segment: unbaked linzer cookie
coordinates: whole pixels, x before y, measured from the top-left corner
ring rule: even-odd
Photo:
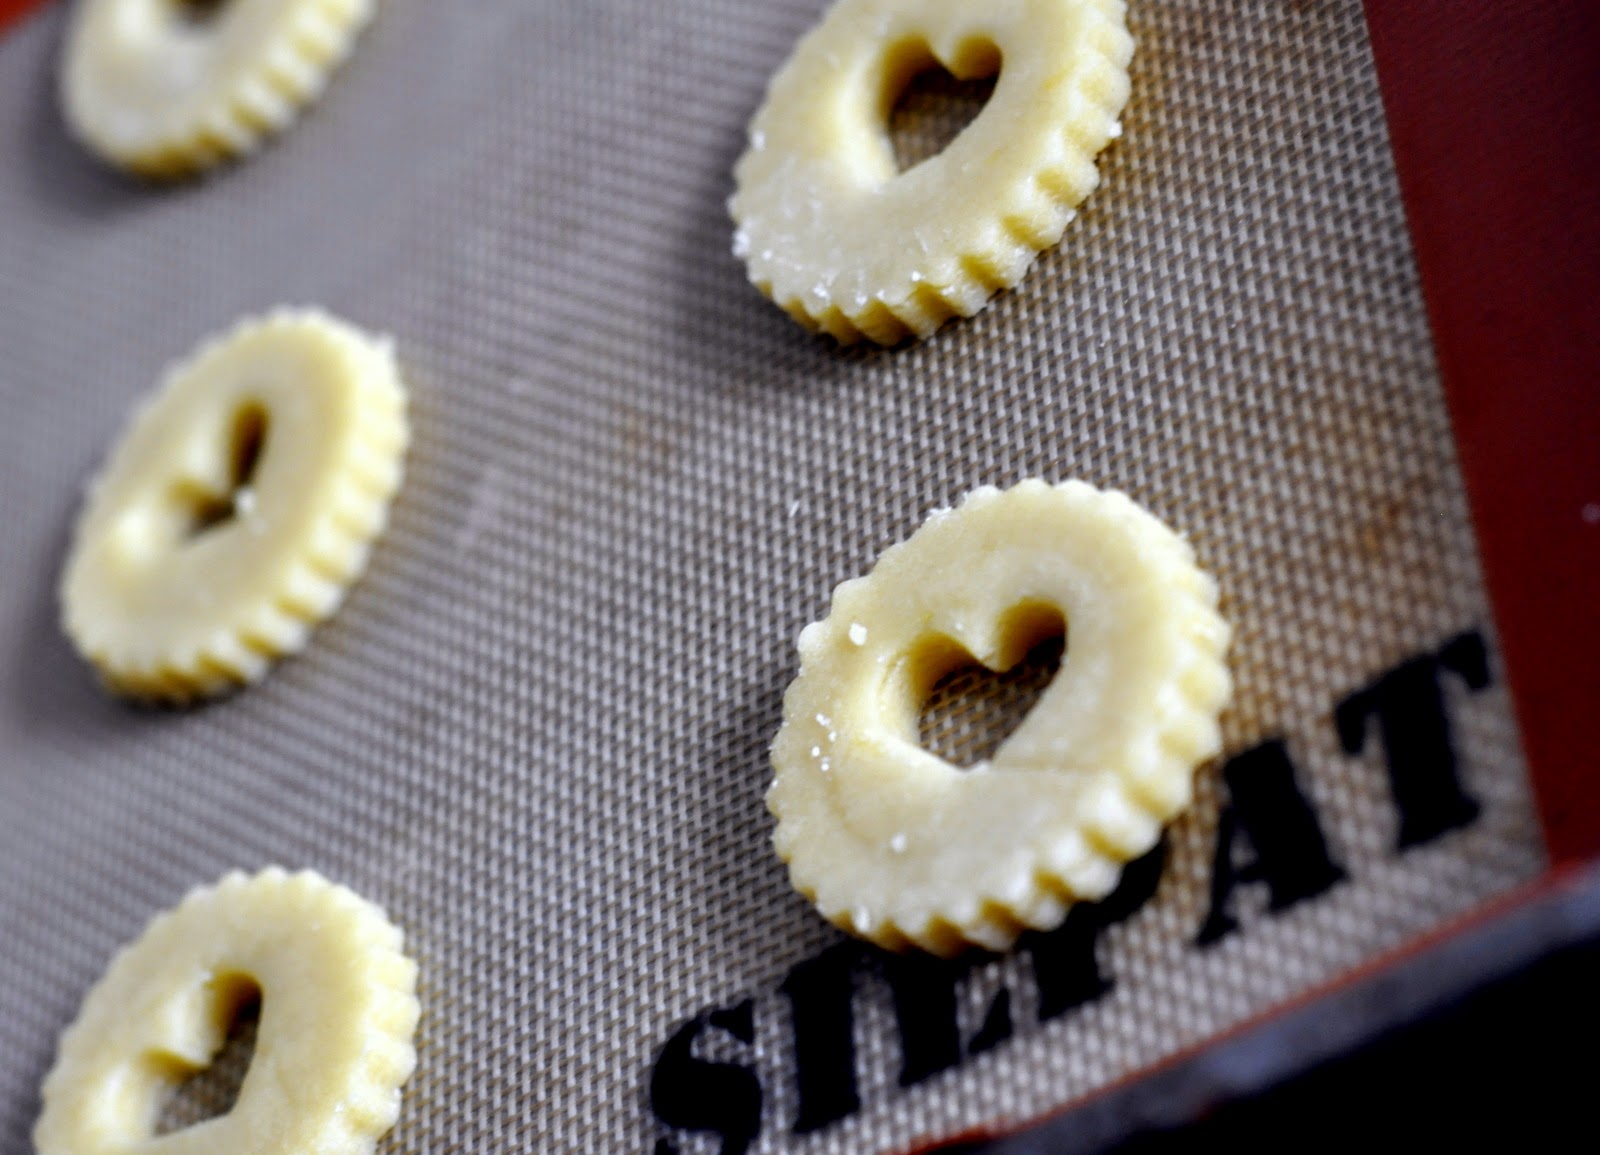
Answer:
[[[306,105],[316,99],[376,9],[376,0],[76,0],[62,65],[61,94],[66,119],[75,136],[106,160],[150,179],[185,177],[254,150],[268,137],[286,128]]]
[[[1119,0],[838,0],[772,79],[765,101],[750,123],[748,148],[735,168],[736,190],[730,202],[736,254],[745,260],[752,283],[803,325],[850,344],[864,337],[883,344],[929,335],[953,315],[972,316],[997,291],[1017,284],[1040,251],[1054,246],[1099,178],[1094,157],[1120,132],[1119,117],[1127,99],[1132,46]],[[941,153],[899,173],[887,131],[894,102],[913,76],[936,63],[960,79],[999,76],[982,113]]]
[[[837,587],[829,614],[799,636],[800,670],[784,698],[784,720],[771,749],[775,776],[767,800],[777,822],[774,841],[795,886],[835,925],[885,947],[953,954],[970,944],[1004,950],[1024,930],[1058,926],[1073,903],[1101,899],[1115,887],[1123,864],[1153,848],[1168,821],[1190,802],[1194,768],[1220,750],[1218,717],[1232,689],[1224,658],[1231,631],[1217,612],[1218,590],[1185,541],[1124,495],[1071,481],[1056,486],[1032,479],[1010,489],[980,488],[885,552],[868,575]],[[1028,716],[986,763],[960,770],[922,747],[918,714],[937,680],[968,659],[1002,672],[1064,625],[1067,649],[1059,672]]]
[[[364,567],[401,478],[408,433],[406,402],[392,344],[316,310],[284,310],[244,321],[172,369],[159,389],[140,406],[87,495],[60,585],[64,629],[114,692],[140,699],[185,703],[260,679],[274,658],[303,649],[314,625],[331,615]]]
[[[33,1135],[37,1155],[369,1155],[398,1119],[401,1089],[416,1064],[413,1037],[419,1016],[415,964],[403,952],[403,935],[375,905],[309,871],[292,875],[274,867],[251,877],[235,871],[211,887],[195,889],[174,909],[153,919],[140,938],[117,954],[61,1039],[56,1062],[42,1086],[43,1109]],[[168,1135],[153,1134],[163,1100],[183,1078],[206,1068],[222,1048],[241,1002],[258,998],[261,1009],[254,1054],[236,1100],[229,1112]]]

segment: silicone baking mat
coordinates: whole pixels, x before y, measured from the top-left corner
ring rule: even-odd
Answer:
[[[235,867],[310,866],[382,903],[405,929],[421,970],[420,1062],[384,1151],[889,1151],[1032,1117],[1094,1092],[1328,982],[1540,874],[1544,863],[1393,169],[1360,5],[1139,2],[1125,134],[1101,157],[1102,186],[1019,288],[929,341],[894,350],[847,350],[808,336],[751,289],[729,250],[731,169],[768,76],[823,8],[817,0],[435,4],[390,0],[316,110],[257,158],[196,185],[145,189],[101,168],[66,137],[53,98],[63,10],[48,6],[0,41],[0,880],[0,1151],[24,1153],[57,1036],[114,950],[190,888]],[[1197,801],[1116,899],[1003,957],[902,965],[849,945],[792,892],[769,843],[766,758],[801,626],[824,613],[831,588],[971,487],[1037,476],[1122,488],[1192,538],[1236,628],[1226,758],[1200,771]],[[106,700],[57,629],[54,587],[82,486],[136,398],[203,335],[278,303],[318,303],[396,338],[412,394],[415,443],[390,530],[341,615],[256,689],[191,713],[136,712]],[[1038,674],[947,686],[931,714],[927,741],[955,757],[989,746],[1025,711]],[[974,96],[931,85],[901,118],[907,156],[931,151]]]

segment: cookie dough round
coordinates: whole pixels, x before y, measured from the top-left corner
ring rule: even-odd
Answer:
[[[262,678],[273,658],[304,648],[313,625],[331,615],[365,566],[370,546],[385,526],[389,501],[400,483],[408,433],[405,396],[390,339],[372,337],[317,310],[283,310],[239,325],[169,371],[164,384],[140,407],[90,491],[76,529],[61,587],[64,628],[111,689],[129,697],[178,703],[212,695]]]
[[[1118,118],[1127,100],[1132,49],[1121,0],[839,0],[781,67],[750,127],[748,149],[735,167],[734,252],[746,261],[751,282],[802,324],[849,344],[864,336],[889,345],[911,334],[925,338],[950,316],[975,314],[997,290],[1017,284],[1038,252],[1057,244],[1076,207],[1099,183],[1094,158],[1119,131]],[[899,173],[886,128],[896,99],[913,76],[936,62],[961,80],[999,74],[991,98],[976,119],[940,154]]]
[[[1008,490],[978,488],[955,509],[935,513],[910,539],[885,551],[869,575],[838,586],[828,617],[801,632],[801,669],[785,696],[783,723],[772,747],[775,776],[767,801],[778,822],[773,841],[795,884],[832,923],[892,950],[915,946],[947,956],[970,944],[1004,950],[1024,928],[1050,929],[1079,901],[1100,899],[1113,889],[1123,865],[1156,845],[1162,826],[1190,802],[1193,769],[1220,749],[1218,717],[1232,690],[1224,658],[1231,631],[1217,612],[1218,590],[1185,541],[1125,496],[1072,481],[1057,485],[1029,479]],[[1059,672],[1033,709],[986,764],[959,770],[919,745],[919,712],[938,679],[970,658],[1003,672],[1064,625],[1068,645]]]
[[[309,871],[291,875],[273,867],[253,877],[235,871],[212,887],[193,890],[178,907],[154,919],[140,938],[117,955],[61,1039],[56,1063],[43,1084],[43,1111],[33,1133],[37,1155],[301,1155],[367,1155],[398,1118],[401,1088],[415,1066],[413,1036],[419,1016],[414,963],[402,953],[404,937],[377,906]],[[242,1002],[259,993],[262,1008],[253,1059],[231,1111],[159,1138],[152,1133],[164,1097],[183,1078],[205,1068],[223,1046],[231,1020]]]
[[[76,0],[62,67],[61,96],[67,122],[77,137],[106,160],[146,177],[160,179],[187,176],[253,150],[269,136],[281,131],[318,95],[376,9],[376,0]]]

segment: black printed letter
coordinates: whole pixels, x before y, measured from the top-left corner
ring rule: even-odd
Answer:
[[[1104,929],[1131,916],[1154,896],[1165,862],[1165,842],[1124,868],[1122,879],[1116,890],[1099,903],[1073,906],[1060,928],[1047,933],[1029,933],[1021,942],[1031,954],[1039,993],[1039,1020],[1048,1021],[1109,991],[1114,983],[1101,973],[1096,955],[1097,940]]]
[[[902,1061],[899,1079],[900,1086],[910,1086],[959,1063],[965,1054],[975,1054],[998,1044],[1011,1036],[1010,994],[1002,988],[992,1000],[984,1022],[964,1049],[958,1019],[958,994],[960,983],[971,972],[971,965],[915,955],[883,955],[882,969],[891,989],[902,1046]]]
[[[1325,891],[1345,876],[1341,868],[1330,858],[1316,814],[1296,784],[1294,768],[1282,739],[1274,739],[1231,757],[1222,770],[1233,803],[1221,811],[1212,874],[1210,912],[1196,939],[1201,946],[1212,944],[1238,928],[1237,921],[1227,909],[1237,883],[1265,881],[1270,889],[1270,909],[1277,911]],[[1250,863],[1235,866],[1235,839],[1242,828],[1256,855]]]
[[[1450,722],[1438,681],[1441,668],[1453,671],[1474,691],[1491,684],[1486,649],[1482,636],[1471,631],[1452,640],[1435,655],[1415,657],[1392,670],[1367,687],[1348,696],[1336,709],[1335,719],[1343,748],[1352,755],[1360,753],[1366,742],[1369,718],[1375,715],[1384,748],[1391,788],[1400,819],[1398,846],[1402,849],[1429,841],[1453,829],[1470,824],[1479,814],[1479,804],[1464,791],[1459,780]]]
[[[799,1093],[799,1112],[793,1129],[797,1134],[814,1131],[848,1115],[859,1109],[853,1040],[853,998],[856,968],[863,950],[852,941],[833,946],[821,954],[792,968],[780,988],[792,1005],[794,1057]]]
[[[656,1061],[650,1084],[651,1107],[666,1126],[694,1131],[714,1131],[722,1137],[721,1155],[742,1155],[760,1132],[762,1091],[759,1080],[750,1068],[732,1064],[707,1062],[692,1056],[692,1045],[708,1026],[724,1030],[746,1044],[754,1041],[753,1003],[748,999],[735,1007],[706,1012],[682,1026],[666,1043]],[[657,1155],[666,1155],[676,1149],[665,1138],[657,1144]]]

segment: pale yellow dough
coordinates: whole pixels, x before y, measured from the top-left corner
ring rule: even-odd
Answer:
[[[1123,864],[1155,846],[1163,826],[1190,801],[1193,769],[1220,749],[1218,717],[1232,690],[1224,658],[1231,631],[1217,612],[1218,590],[1185,541],[1125,496],[1073,481],[1055,485],[1032,479],[1005,491],[980,487],[954,509],[935,513],[910,539],[885,551],[869,575],[838,586],[827,618],[804,629],[799,640],[801,667],[784,700],[784,721],[771,750],[775,776],[767,801],[778,821],[774,841],[795,885],[832,923],[893,950],[912,945],[946,956],[970,944],[1004,950],[1024,928],[1048,929],[1060,923],[1071,903],[1102,898],[1114,887]],[[935,682],[968,656],[1001,672],[1064,623],[1067,642],[1061,669],[1035,707],[986,764],[960,771],[919,744],[919,712]]]
[[[347,56],[357,35],[375,12],[376,0],[76,0],[61,75],[61,95],[67,122],[77,137],[108,161],[150,178],[184,177],[255,149],[264,139],[284,129],[322,91],[332,70]]]
[[[309,871],[292,875],[273,867],[253,877],[231,872],[214,887],[194,889],[177,908],[154,919],[140,938],[117,955],[61,1039],[57,1059],[43,1086],[43,1111],[33,1133],[37,1155],[364,1155],[398,1119],[401,1088],[416,1064],[413,1036],[419,1016],[415,964],[403,954],[403,936],[377,906]],[[206,1067],[224,1044],[230,1020],[244,996],[259,990],[262,1005],[254,1055],[233,1108],[225,1114],[159,1137],[152,1134],[165,1097],[182,1078]]]
[[[114,691],[136,698],[180,702],[216,694],[263,677],[273,658],[304,648],[313,625],[331,614],[366,564],[370,545],[385,526],[389,501],[400,482],[408,433],[405,396],[391,344],[320,312],[283,310],[239,325],[169,371],[160,389],[138,410],[100,475],[89,489],[62,580],[63,622],[68,633]]]
[[[751,281],[802,324],[849,344],[864,336],[887,345],[913,334],[924,338],[953,315],[972,316],[997,290],[1017,284],[1039,251],[1052,247],[1099,180],[1094,158],[1120,130],[1118,119],[1128,97],[1132,46],[1119,0],[838,0],[776,75],[749,129],[750,145],[736,167],[734,252],[746,261]],[[936,61],[960,79],[999,74],[992,97],[977,118],[943,152],[899,174],[886,128],[893,104],[911,77]]]

